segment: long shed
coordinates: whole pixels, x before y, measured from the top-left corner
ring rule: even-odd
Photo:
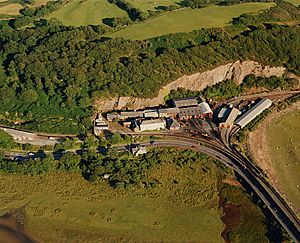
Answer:
[[[238,118],[234,123],[242,128],[244,127],[265,110],[269,108],[272,104],[272,102],[270,99],[266,98],[265,98],[261,100],[256,104],[249,110]]]

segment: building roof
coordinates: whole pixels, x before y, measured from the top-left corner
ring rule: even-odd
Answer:
[[[269,99],[266,98],[261,100],[256,104],[249,110],[241,116],[235,121],[235,124],[241,127],[242,128],[246,126],[249,123],[257,116],[263,112],[263,111],[271,106],[272,102],[270,99]]]
[[[178,107],[173,107],[169,108],[162,108],[158,109],[159,114],[163,114],[165,113],[169,114],[170,113],[174,114],[179,112],[179,111]]]
[[[121,113],[120,111],[120,116],[123,117],[139,117],[143,116],[143,111],[122,111]]]
[[[241,112],[237,109],[233,107],[234,108],[231,108],[229,113],[225,121],[226,124],[231,125],[232,125],[237,117],[240,113]]]
[[[175,99],[174,98],[173,103],[175,106],[176,107],[180,108],[181,107],[196,106],[198,105],[198,103],[195,97],[188,97],[190,98],[185,98]]]
[[[179,108],[179,118],[189,116],[197,116],[201,115],[201,110],[199,106],[194,106],[192,107],[185,107]]]
[[[169,118],[167,121],[167,124],[168,128],[179,128],[180,126],[179,122],[173,118]]]
[[[211,113],[212,113],[212,111],[208,103],[204,102],[201,102],[199,105],[200,109],[202,113],[202,114]]]
[[[147,120],[142,120],[140,123],[140,125],[157,124],[158,123],[165,123],[164,120],[163,120],[159,118],[157,119]]]
[[[144,117],[158,117],[158,112],[156,111],[146,111],[148,112],[144,112]]]

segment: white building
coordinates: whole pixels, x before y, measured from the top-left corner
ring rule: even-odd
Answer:
[[[249,110],[241,116],[235,121],[235,124],[241,127],[242,128],[244,127],[265,110],[269,108],[272,104],[272,101],[269,99],[265,98],[261,100],[256,104]]]
[[[166,127],[166,125],[165,120],[158,118],[159,119],[147,120],[142,120],[139,125],[140,131],[157,130],[165,129]]]

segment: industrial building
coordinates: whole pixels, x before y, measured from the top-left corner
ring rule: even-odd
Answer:
[[[139,131],[155,130],[159,130],[164,129],[166,128],[166,124],[164,119],[158,118],[157,119],[149,120],[144,120],[140,121],[138,125],[139,127]]]
[[[173,99],[172,102],[174,106],[175,107],[179,107],[177,108],[183,107],[198,106],[198,100],[197,102],[196,98],[192,97],[193,98],[189,97],[191,98],[183,98],[177,99]]]
[[[121,120],[123,120],[131,118],[131,119],[136,118],[140,118],[144,116],[144,112],[142,111],[124,111],[120,112],[120,113],[118,117]]]
[[[201,113],[201,118],[208,117],[212,118],[213,113],[208,103],[204,102],[201,102],[199,105]]]
[[[159,117],[158,110],[156,109],[147,109],[149,110],[144,110],[143,112],[144,118],[155,118]]]
[[[168,118],[166,122],[167,124],[167,128],[170,130],[178,130],[180,129],[180,125],[177,120],[176,120],[172,117],[170,118]]]
[[[256,104],[249,110],[238,118],[234,123],[242,128],[244,127],[265,110],[269,108],[272,104],[272,101],[269,99],[265,98],[261,100]]]
[[[185,120],[190,119],[194,117],[194,118],[198,118],[201,117],[201,110],[199,106],[197,105],[198,106],[184,107],[179,108],[178,118],[181,120]]]
[[[179,109],[176,107],[173,107],[169,108],[162,108],[158,109],[159,117],[176,117],[179,112]]]
[[[223,123],[222,121],[219,125],[220,128],[231,128],[234,123],[235,119],[237,118],[240,113],[241,112],[237,109],[233,107],[231,108],[226,108],[226,118]],[[224,115],[223,118],[224,120]]]

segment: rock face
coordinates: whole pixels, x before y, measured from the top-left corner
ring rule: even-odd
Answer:
[[[139,109],[141,108],[157,106],[164,103],[164,97],[169,94],[171,90],[175,90],[179,88],[184,88],[188,90],[198,91],[202,90],[208,86],[210,86],[228,79],[233,79],[238,85],[242,82],[245,76],[252,74],[263,77],[278,76],[282,76],[285,71],[285,67],[275,67],[265,66],[253,61],[244,61],[246,62],[237,61],[237,62],[225,64],[211,70],[191,75],[185,75],[178,79],[166,85],[159,90],[158,96],[151,98],[120,97],[116,97],[104,100],[99,99],[95,103],[94,107],[96,111],[101,112],[124,109],[124,108],[133,109]]]

